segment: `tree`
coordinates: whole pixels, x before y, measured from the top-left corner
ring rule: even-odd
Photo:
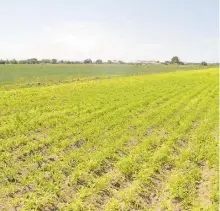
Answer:
[[[203,66],[207,66],[208,65],[207,62],[203,61],[204,62],[201,62],[202,67]]]
[[[51,63],[51,60],[49,59],[42,59],[41,62],[42,63],[48,64],[46,63]]]
[[[26,64],[28,62],[25,60],[21,60],[20,59],[19,64]]]
[[[27,58],[26,63],[31,64],[38,64],[40,62],[35,58],[30,58],[32,59],[28,59]]]
[[[12,64],[17,64],[18,62],[14,59],[9,62]]]
[[[112,64],[114,63],[110,60],[108,60],[107,62],[108,64]]]
[[[117,62],[120,64],[125,64],[125,62],[120,60]]]
[[[180,62],[179,58],[176,56],[175,56],[171,59],[171,63],[175,64],[179,64]]]
[[[52,64],[56,64],[57,63],[57,59],[52,59]]]
[[[97,59],[99,60],[96,60],[96,64],[102,64],[102,60],[101,59]]]
[[[6,62],[4,60],[0,60],[0,64],[5,64]]]
[[[84,59],[84,64],[92,64],[92,60],[90,59],[86,59],[85,61]]]

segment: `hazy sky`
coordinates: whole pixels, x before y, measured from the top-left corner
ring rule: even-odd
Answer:
[[[77,60],[81,60],[87,58],[96,59],[100,58],[104,60],[110,59],[133,60],[168,60],[173,56],[177,55],[184,61],[195,61],[199,62],[203,60],[210,62],[218,61],[218,35],[219,31],[218,20],[218,0],[1,0],[0,9],[0,58],[19,59],[35,57],[39,59],[46,58],[51,58]]]

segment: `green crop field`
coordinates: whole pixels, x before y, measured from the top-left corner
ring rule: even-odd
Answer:
[[[39,86],[21,87],[0,90],[0,210],[35,210],[44,211],[61,210],[65,211],[96,210],[112,211],[117,210],[127,211],[136,210],[188,210],[192,211],[205,210],[217,210],[218,204],[218,69],[214,68],[195,70],[166,72],[160,73],[130,76],[123,76],[135,73],[134,68],[139,73],[152,68],[122,65],[120,71],[115,67],[115,73],[111,72],[115,66],[102,66],[94,65],[88,74],[85,66],[81,65],[74,70],[85,68],[80,74],[99,76],[103,74],[118,75],[122,76],[95,80],[81,80],[73,82]],[[73,76],[71,66],[50,65],[45,67],[34,66],[28,71],[28,65],[8,65],[0,67],[0,71],[2,75],[2,84],[15,84],[14,78],[25,78],[18,83],[30,82],[35,77],[58,80],[59,76],[61,81]],[[75,71],[75,78],[79,72]]]
[[[185,70],[207,68],[200,65],[188,65],[180,66],[175,64],[171,65],[153,64],[143,65],[115,64],[66,64],[17,64],[15,65],[10,64],[6,65],[0,65],[0,85],[22,85],[20,86],[28,85],[28,86],[36,84],[50,84],[62,82],[67,81],[72,81],[90,78],[118,76],[133,75],[147,73],[173,71],[180,69]]]

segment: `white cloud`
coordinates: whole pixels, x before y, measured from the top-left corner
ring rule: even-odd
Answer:
[[[104,60],[111,59],[133,60],[138,59],[147,59],[157,52],[160,47],[158,44],[139,44],[135,36],[124,31],[116,27],[107,25],[106,23],[100,22],[72,22],[70,23],[59,24],[47,26],[42,26],[42,30],[39,34],[40,36],[33,36],[32,40],[27,42],[14,45],[13,43],[6,43],[1,46],[1,54],[9,58],[13,57],[20,59],[34,57],[41,59],[42,58],[55,58],[62,59],[81,60],[87,58],[97,59],[100,58]]]
[[[170,39],[172,40],[165,39],[161,34],[161,41],[156,43],[148,42],[147,31],[145,31],[146,35],[141,34],[143,39],[138,39],[138,34],[136,34],[135,28],[128,25],[117,26],[113,25],[109,25],[104,22],[92,22],[78,21],[80,22],[63,23],[52,25],[46,25],[41,27],[41,31],[38,31],[29,35],[28,39],[17,39],[16,42],[4,42],[0,43],[0,54],[3,59],[8,58],[24,59],[32,57],[35,57],[39,59],[46,58],[53,58],[71,60],[82,60],[88,58],[95,60],[100,58],[104,60],[112,59],[129,61],[138,60],[169,60],[172,56],[177,55],[184,61],[199,61],[204,60],[211,61],[211,58],[218,58],[218,46],[217,48],[218,40],[212,38],[204,40],[186,40],[182,41]]]
[[[33,54],[37,57],[42,57],[53,58],[73,59],[95,58],[93,59],[100,58],[107,59],[107,57],[117,57],[117,55],[121,56],[123,55],[126,41],[122,39],[105,25],[100,23],[78,22],[73,23],[59,24],[58,25],[48,26],[43,28],[41,38],[27,48],[28,55]]]

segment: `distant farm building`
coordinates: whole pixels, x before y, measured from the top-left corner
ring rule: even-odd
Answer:
[[[138,60],[134,63],[139,64],[159,64],[160,62],[159,61],[149,60]]]

